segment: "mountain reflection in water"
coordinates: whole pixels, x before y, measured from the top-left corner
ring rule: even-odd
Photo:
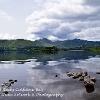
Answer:
[[[28,88],[32,88],[36,89],[37,88],[43,90],[41,93],[49,93],[47,94],[54,93],[58,93],[65,94],[63,95],[65,96],[56,98],[57,97],[50,97],[50,98],[42,96],[42,97],[0,97],[0,99],[4,99],[11,100],[15,99],[16,100],[31,100],[35,99],[40,100],[99,100],[100,98],[100,77],[99,73],[98,75],[95,73],[100,71],[100,57],[88,52],[84,51],[67,51],[63,52],[59,52],[56,54],[32,54],[34,55],[30,54],[16,53],[15,52],[11,53],[1,53],[0,56],[0,84],[1,84],[5,81],[11,79],[15,79],[19,81],[12,87],[15,88],[21,88],[23,87]],[[88,94],[85,90],[84,85],[79,82],[79,81],[71,79],[72,78],[67,77],[66,72],[71,71],[83,71],[81,70],[88,71],[90,75],[94,76],[98,79],[97,80],[95,87],[95,91],[92,93]],[[57,77],[54,76],[58,75],[57,76]]]

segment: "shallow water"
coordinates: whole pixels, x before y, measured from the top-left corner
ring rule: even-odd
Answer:
[[[14,96],[9,97],[5,96],[6,97],[0,96],[0,99],[7,100],[14,100],[12,99],[19,100],[34,100],[32,99],[39,100],[100,100],[100,77],[99,73],[97,76],[96,72],[100,72],[100,57],[94,54],[88,53],[90,52],[80,51],[70,51],[66,52],[60,52],[57,54],[50,54],[52,55],[44,54],[36,54],[32,55],[26,54],[8,54],[8,53],[0,55],[1,59],[0,57],[0,84],[11,79],[16,79],[19,81],[10,88],[13,89],[15,90],[8,93]],[[95,91],[92,93],[87,93],[82,82],[80,82],[77,80],[72,79],[68,77],[67,78],[66,72],[71,71],[84,71],[88,71],[91,76],[95,76],[97,79],[97,81],[95,85]],[[33,91],[14,91],[16,90],[20,90],[22,89],[33,89]],[[27,96],[21,97],[21,94],[28,94],[28,92],[30,96],[29,97]],[[19,96],[14,97],[15,93],[17,96],[19,92]],[[57,78],[56,76],[57,74]]]

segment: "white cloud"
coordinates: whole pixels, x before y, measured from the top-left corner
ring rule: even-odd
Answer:
[[[89,28],[85,29],[80,32],[78,32],[74,33],[75,36],[81,39],[83,39],[93,41],[100,41],[100,27],[94,27],[96,28],[92,27],[94,28]]]
[[[98,32],[100,25],[100,8],[99,6],[100,2],[99,0],[93,1],[95,0],[35,0],[25,1],[25,3],[23,6],[17,6],[19,3],[23,3],[24,2],[19,0],[13,2],[11,1],[8,5],[7,3],[7,8],[2,6],[0,6],[0,15],[0,23],[1,21],[0,27],[2,27],[0,31],[0,38],[3,39],[12,39],[21,38],[34,40],[42,38],[47,38],[54,41],[55,40],[61,40],[77,38],[92,40],[100,40],[99,37],[99,30]],[[14,8],[13,4],[17,4],[16,5],[16,7],[20,7],[14,10],[13,7]],[[15,16],[16,18],[17,19],[13,18],[12,16]],[[30,15],[29,13],[33,10],[33,11]],[[4,6],[5,4],[5,2],[1,2],[3,3]],[[18,10],[22,8],[21,7],[24,9],[20,10],[20,11]],[[9,8],[10,5],[11,8]],[[27,15],[26,13],[27,11]],[[94,38],[93,36],[94,34]]]
[[[47,39],[54,41],[59,39],[55,36],[51,35],[47,37],[49,38]]]
[[[8,40],[13,39],[24,39],[31,40],[40,39],[38,38],[33,34],[32,36],[32,34],[28,34],[26,33],[22,34],[10,33],[6,33],[2,32],[4,33],[0,33],[0,39],[10,39]]]
[[[12,21],[14,18],[8,14],[8,13],[1,10],[0,11],[0,18],[5,20],[6,19],[8,21]]]
[[[0,33],[0,39],[14,39],[15,37],[15,35],[11,35],[11,33],[9,36],[9,33]]]
[[[27,31],[27,33],[31,33],[36,35],[36,37],[41,38],[45,37],[51,39],[51,40],[58,39],[70,39],[75,37],[74,34],[75,32],[80,31],[85,28],[84,23],[86,26],[85,22],[80,21],[81,20],[86,18],[84,17],[92,16],[92,14],[96,12],[98,9],[98,7],[94,7],[89,5],[85,5],[86,1],[84,0],[50,0],[40,0],[41,4],[39,8],[36,9],[38,10],[33,11],[33,13],[26,18],[26,22],[28,26]],[[79,28],[77,27],[78,25],[79,27]],[[39,3],[38,1],[37,3]],[[78,20],[79,18],[79,21]]]

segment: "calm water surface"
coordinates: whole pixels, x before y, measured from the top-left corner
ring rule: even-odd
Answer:
[[[20,97],[22,96],[16,97],[4,97],[0,96],[0,99],[5,100],[14,100],[12,99],[19,100],[63,100],[100,100],[100,77],[99,73],[97,76],[96,72],[100,72],[100,56],[84,51],[69,51],[65,52],[60,52],[56,54],[50,54],[52,55],[46,54],[38,54],[30,55],[32,54],[12,53],[1,53],[0,56],[0,84],[11,79],[16,79],[19,81],[10,88],[15,89],[19,89],[23,88],[31,89],[35,90],[29,93],[31,94],[32,92],[34,95],[33,97],[29,96],[30,97]],[[76,80],[70,79],[71,78],[67,77],[66,72],[71,71],[83,71],[81,70],[88,71],[90,75],[94,76],[98,79],[97,80],[95,87],[95,91],[92,93],[87,93],[84,87],[83,83],[80,82]],[[57,97],[55,96],[50,97],[46,96],[41,96],[38,94],[62,94],[62,98],[61,95]],[[9,93],[14,94],[20,93],[15,91],[14,92],[10,91]],[[25,92],[20,91],[21,94],[28,93],[24,91]],[[58,75],[58,77],[54,77],[57,75]]]

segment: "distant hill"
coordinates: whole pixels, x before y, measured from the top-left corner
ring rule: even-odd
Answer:
[[[16,50],[16,48],[23,48],[28,47],[33,45],[33,42],[28,40],[20,39],[16,39],[18,40],[0,40],[0,50],[6,49],[10,49],[13,50],[11,49]]]
[[[0,50],[5,48],[6,49],[11,49],[15,50],[19,48],[28,48],[33,47],[31,48],[36,47],[50,47],[55,46],[59,48],[65,48],[69,49],[69,48],[84,47],[82,48],[87,47],[96,47],[100,46],[100,41],[96,42],[98,41],[91,41],[76,39],[71,40],[57,41],[53,42],[45,38],[42,39],[34,41],[25,40],[23,39],[9,40],[0,40]]]
[[[39,46],[43,47],[41,46],[47,47],[56,45],[54,44],[55,43],[45,38],[39,40],[37,40],[33,42],[33,43],[34,46],[38,46],[41,47]]]

